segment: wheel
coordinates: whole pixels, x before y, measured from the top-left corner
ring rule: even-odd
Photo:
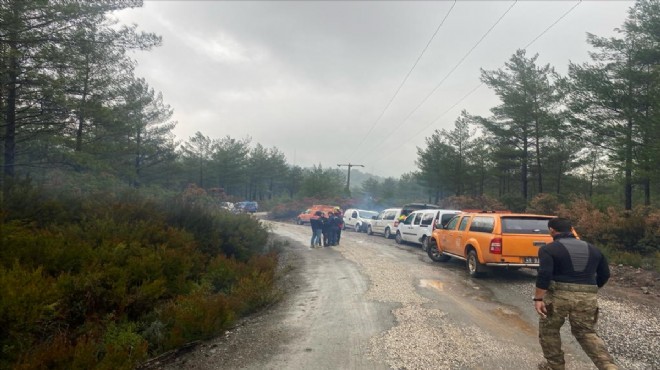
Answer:
[[[437,262],[444,262],[449,261],[450,257],[441,253],[438,248],[434,240],[433,243],[429,243],[429,245],[427,249],[427,254],[432,261]]]
[[[373,233],[371,225],[369,225],[367,229],[367,234],[369,235],[373,235]]]
[[[471,277],[477,278],[483,276],[485,270],[485,266],[479,262],[477,254],[475,250],[469,250],[467,258],[467,265],[468,271]]]
[[[421,247],[423,251],[427,251],[429,247],[429,239],[427,236],[423,236],[421,242]]]
[[[297,218],[296,222],[298,225],[302,225],[305,223],[299,218]]]
[[[360,232],[361,225],[359,223],[355,225],[354,231],[356,232]]]
[[[391,234],[390,228],[389,227],[385,229],[384,233],[384,237],[387,239],[391,239],[392,235]]]
[[[398,230],[395,236],[395,240],[397,244],[402,244],[403,242],[401,234]]]

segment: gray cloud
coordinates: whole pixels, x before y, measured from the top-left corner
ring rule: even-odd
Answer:
[[[238,138],[249,136],[266,147],[276,146],[286,154],[290,162],[305,166],[319,163],[332,167],[341,162],[365,163],[373,174],[396,176],[415,169],[416,149],[434,129],[450,128],[462,108],[477,114],[486,114],[497,101],[487,88],[483,87],[439,119],[434,120],[479,83],[479,68],[491,69],[500,68],[516,49],[524,46],[576,3],[571,1],[519,1],[501,22],[426,103],[406,120],[416,106],[428,95],[512,2],[508,1],[459,1],[397,97],[370,134],[366,136],[453,2],[341,1],[279,1],[147,1],[142,9],[123,11],[117,15],[120,21],[139,24],[141,29],[163,35],[164,45],[150,52],[134,54],[139,63],[137,71],[156,89],[163,92],[165,100],[175,109],[175,118],[179,123],[174,133],[183,141],[198,131],[217,139],[228,135]],[[632,2],[585,1],[529,48],[529,52],[540,54],[539,62],[551,64],[564,73],[569,60],[584,61],[588,59],[585,31],[605,36],[621,25]]]

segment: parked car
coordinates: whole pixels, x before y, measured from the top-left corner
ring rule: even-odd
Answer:
[[[325,205],[313,205],[312,207],[302,212],[297,216],[295,220],[297,224],[302,225],[310,222],[311,217],[313,216],[316,211],[321,211],[326,214],[329,212],[334,212],[340,210],[339,206]]]
[[[552,241],[547,225],[548,221],[556,216],[527,214],[503,213],[463,213],[453,217],[444,228],[439,228],[433,231],[433,243],[427,251],[430,258],[437,262],[443,262],[453,258],[465,260],[469,274],[474,277],[480,277],[491,267],[504,267],[516,269],[523,267],[539,268],[538,249],[542,246]]]
[[[254,213],[258,211],[258,203],[254,201],[242,201],[244,202],[239,202],[235,204],[236,209],[240,212],[247,213],[247,212],[252,213]]]
[[[418,210],[411,212],[404,221],[398,224],[395,238],[397,243],[409,242],[419,244],[421,244],[424,251],[428,250],[429,242],[431,239],[433,230],[437,227],[441,227],[446,224],[457,214],[462,211],[456,210],[428,209],[426,210]]]
[[[433,204],[425,203],[410,203],[406,204],[402,207],[401,216],[406,217],[409,215],[414,211],[418,210],[437,209],[441,209],[441,207],[437,205]]]
[[[367,232],[368,225],[369,225],[373,217],[378,215],[378,212],[366,210],[356,209],[349,209],[345,211],[343,217],[344,225],[344,229],[349,228],[354,230],[357,232]]]
[[[235,207],[234,203],[230,202],[221,202],[220,204],[220,208],[230,212],[235,212],[236,207]]]
[[[396,228],[395,223],[398,223],[400,215],[401,217],[402,208],[390,208],[382,211],[373,219],[367,227],[367,232],[370,236],[375,233],[382,234],[386,238],[392,238],[395,232]]]

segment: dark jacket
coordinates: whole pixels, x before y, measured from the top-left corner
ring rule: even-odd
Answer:
[[[539,248],[539,266],[536,284],[537,288],[548,290],[551,281],[575,284],[605,286],[610,276],[609,266],[605,257],[596,247],[584,241],[576,239],[572,233],[563,233],[555,235],[553,242]]]
[[[323,221],[321,217],[315,216],[310,219],[310,224],[313,231],[316,230],[322,230],[323,226]]]

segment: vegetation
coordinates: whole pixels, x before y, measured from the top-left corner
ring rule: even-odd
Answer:
[[[538,63],[540,57],[519,49],[500,69],[482,72],[482,80],[501,100],[486,118],[462,112],[451,130],[436,130],[418,150],[417,170],[397,178],[353,178],[352,198],[345,198],[345,173],[333,167],[302,168],[288,163],[282,151],[252,142],[252,138],[211,138],[200,132],[180,143],[173,136],[172,110],[162,95],[134,73],[135,61],[128,56],[131,51],[147,51],[161,44],[160,36],[116,23],[111,17],[113,11],[142,6],[142,0],[32,1],[10,0],[0,3],[0,119],[2,154],[0,227],[0,368],[131,368],[145,358],[188,342],[217,334],[239,317],[271,302],[276,258],[267,244],[267,231],[249,216],[224,213],[216,207],[220,201],[256,200],[275,217],[290,219],[313,204],[381,209],[413,201],[433,202],[451,208],[506,209],[564,215],[574,220],[580,235],[604,248],[612,261],[660,269],[660,217],[657,196],[660,185],[660,0],[637,0],[617,37],[606,39],[591,34],[586,40],[594,49],[590,63],[570,64],[567,76],[558,75],[552,66]]]
[[[192,341],[213,337],[228,328],[236,318],[272,302],[276,297],[273,286],[277,256],[268,250],[268,231],[249,215],[234,215],[214,210],[208,197],[193,190],[162,202],[129,190],[117,196],[94,193],[87,196],[68,197],[58,191],[57,198],[40,190],[24,186],[19,202],[5,203],[0,228],[0,346],[2,350],[0,368],[131,368],[148,357]]]
[[[482,70],[482,80],[500,99],[500,104],[492,108],[490,117],[473,116],[463,111],[452,131],[437,130],[418,151],[419,177],[438,203],[453,203],[446,196],[452,195],[462,203],[475,203],[473,199],[495,199],[511,210],[564,215],[576,221],[576,227],[582,236],[606,249],[614,262],[636,260],[636,265],[658,266],[659,241],[656,236],[660,231],[656,222],[659,200],[652,195],[660,191],[660,152],[657,144],[660,138],[660,38],[657,31],[660,27],[660,3],[656,0],[640,0],[630,9],[628,18],[616,37],[607,39],[588,34],[587,42],[596,50],[591,55],[592,63],[570,64],[568,76],[561,76],[549,65],[538,65],[538,55],[528,56],[524,50],[518,50],[501,69],[490,71]],[[486,207],[492,209],[492,202],[477,201]]]

